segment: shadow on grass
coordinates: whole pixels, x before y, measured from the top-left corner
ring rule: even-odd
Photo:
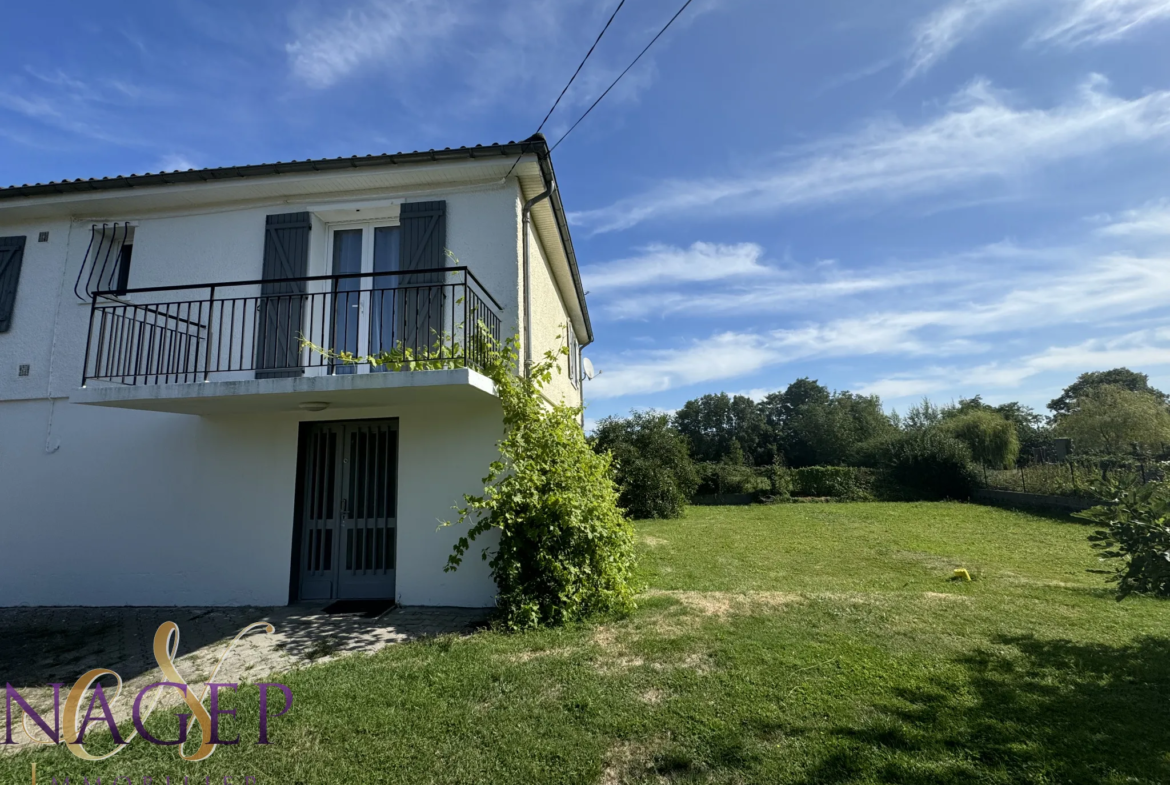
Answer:
[[[994,642],[1012,652],[981,650],[959,659],[965,678],[898,692],[899,701],[881,708],[883,717],[862,728],[844,727],[831,731],[843,745],[806,776],[807,783],[874,782],[916,785],[920,783],[1021,782],[1049,783],[1170,782],[1170,640],[1150,637],[1132,645],[1116,647],[1003,636]]]

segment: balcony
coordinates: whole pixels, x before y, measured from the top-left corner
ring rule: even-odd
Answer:
[[[292,410],[309,403],[354,407],[441,400],[495,393],[492,384],[482,373],[491,343],[501,341],[501,306],[465,266],[433,269],[155,287],[97,292],[92,297],[82,387],[71,400],[85,404],[197,414]],[[347,362],[344,357],[380,356],[387,361],[381,365]]]

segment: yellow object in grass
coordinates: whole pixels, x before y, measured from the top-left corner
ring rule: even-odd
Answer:
[[[969,583],[972,579],[968,570],[963,568],[955,569],[953,573],[955,578],[961,578]]]

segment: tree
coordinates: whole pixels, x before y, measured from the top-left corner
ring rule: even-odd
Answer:
[[[902,429],[907,431],[927,429],[940,423],[944,416],[944,410],[932,403],[928,398],[924,397],[921,402],[909,408],[906,415],[898,420]]]
[[[1167,399],[1166,394],[1150,386],[1147,374],[1132,371],[1123,367],[1106,371],[1082,373],[1074,383],[1065,388],[1059,397],[1049,402],[1048,408],[1058,416],[1075,412],[1081,398],[1090,391],[1104,386],[1117,387],[1131,392],[1144,393],[1151,396],[1161,405],[1166,405]]]
[[[813,399],[796,408],[786,424],[783,442],[784,453],[790,466],[797,467],[819,465],[843,465],[852,460],[861,445],[881,438],[894,432],[893,422],[882,410],[880,399],[876,396],[862,396],[843,391],[831,394],[826,400]]]
[[[980,395],[960,400],[957,406],[944,407],[939,410],[943,421],[974,412],[986,412],[998,415],[1013,425],[1019,445],[1019,453],[1025,461],[1031,460],[1034,453],[1048,446],[1051,439],[1051,432],[1044,422],[1044,417],[1028,407],[1017,402],[1010,402],[994,406],[984,403]],[[1017,462],[1021,460],[1021,456],[1017,456]]]
[[[967,445],[974,460],[985,467],[1004,469],[1013,467],[1019,455],[1020,446],[1015,426],[996,412],[969,406],[967,411],[946,419],[941,427],[952,436]]]
[[[830,391],[815,380],[804,377],[793,381],[785,390],[769,394],[760,405],[767,425],[777,433],[781,432],[798,410],[808,405],[827,404],[831,396]]]
[[[634,519],[675,518],[681,516],[684,505],[688,503],[698,486],[698,475],[688,453],[686,440],[671,424],[669,414],[634,410],[627,419],[614,416],[606,417],[598,423],[590,440],[593,449],[600,453],[609,452],[613,455],[615,479],[620,489],[620,504]]]
[[[717,462],[729,453],[732,440],[737,440],[745,454],[754,460],[757,450],[764,441],[766,430],[764,418],[754,402],[745,396],[730,396],[725,393],[705,395],[687,402],[675,414],[674,425],[689,441],[692,456],[697,460],[707,462]]]
[[[1146,447],[1158,446],[1170,442],[1170,414],[1159,397],[1147,392],[1140,392],[1117,386],[1105,385],[1083,391],[1078,394],[1075,406],[1071,411],[1056,418],[1055,430],[1059,435],[1071,437],[1077,450],[1101,451],[1114,454],[1130,452],[1135,444]]]

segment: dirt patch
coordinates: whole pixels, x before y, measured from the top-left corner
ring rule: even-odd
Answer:
[[[1099,586],[1087,586],[1084,584],[1055,580],[1045,580],[1032,578],[1014,573],[1007,572],[1001,575],[1002,580],[1012,583],[1039,586],[1058,588],[1077,589],[1095,589]]]
[[[652,688],[642,693],[639,697],[642,701],[649,705],[659,705],[667,695],[664,691],[656,688]]]
[[[600,785],[617,785],[634,780],[642,781],[653,766],[654,759],[665,746],[663,739],[653,739],[648,741],[634,742],[627,741],[614,744],[607,753],[602,775],[600,779]]]
[[[896,551],[893,555],[896,559],[917,564],[930,570],[941,574],[945,577],[950,577],[954,569],[964,567],[971,569],[970,565],[964,564],[962,559],[937,555],[932,553],[913,551]]]
[[[594,629],[591,636],[593,642],[601,651],[601,656],[595,659],[593,664],[596,670],[603,673],[609,673],[617,671],[624,671],[644,665],[644,660],[634,654],[626,643],[612,626],[602,625]]]
[[[548,657],[564,657],[571,656],[576,650],[569,647],[563,647],[551,649],[527,651],[502,656],[509,662],[516,663],[526,663],[531,661]]]
[[[964,595],[934,592],[929,591],[922,594],[924,598],[931,601],[942,602],[970,602],[971,598]]]
[[[704,616],[726,618],[732,615],[749,614],[765,610],[780,609],[790,604],[803,601],[803,596],[795,593],[777,592],[747,592],[743,593],[679,591],[650,591],[645,595],[668,597],[677,601],[689,611]]]
[[[687,655],[679,666],[693,671],[699,675],[707,675],[715,670],[713,659],[710,654],[702,653],[692,653]]]
[[[658,547],[670,544],[667,540],[649,535],[646,535],[641,538],[642,543],[650,547]]]

